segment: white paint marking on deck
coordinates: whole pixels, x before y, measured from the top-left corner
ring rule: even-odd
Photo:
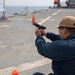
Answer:
[[[33,19],[26,19],[31,21]]]
[[[58,14],[56,13],[52,14],[54,15]]]
[[[35,49],[35,47],[34,47],[29,44],[23,44],[25,45],[16,46],[12,46],[11,49],[13,50],[17,49],[15,50],[24,50],[27,49],[25,50],[32,48],[30,49]]]
[[[45,20],[43,19],[37,19],[40,20]],[[26,19],[29,20],[33,20],[31,19]]]
[[[21,64],[17,67],[15,66],[13,66],[3,69],[0,70],[0,75],[10,75],[14,69],[16,69],[20,72],[21,72],[32,69],[38,67],[48,64],[52,63],[51,62],[51,60],[46,58],[44,59],[38,60],[33,62]]]
[[[59,12],[63,10],[63,9],[58,10],[60,11],[56,11]]]
[[[57,19],[48,19],[51,21],[57,21]]]
[[[2,48],[2,49],[6,47],[8,45],[1,45],[0,43],[0,48]]]
[[[62,9],[58,10],[55,14],[54,12],[53,16],[60,12]]]
[[[42,21],[38,23],[40,24],[40,25],[47,21],[47,20],[51,18],[51,16],[48,17]]]
[[[10,25],[1,25],[0,27],[10,27]]]
[[[52,16],[50,16],[46,18],[40,22],[39,21],[40,26],[42,24],[51,18]],[[60,9],[60,10],[53,14],[53,16],[55,15],[63,9]]]

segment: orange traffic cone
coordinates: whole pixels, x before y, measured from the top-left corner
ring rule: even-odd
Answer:
[[[13,70],[12,73],[12,75],[19,75],[18,71],[17,70]]]
[[[32,15],[32,23],[35,23],[36,21],[34,13]]]

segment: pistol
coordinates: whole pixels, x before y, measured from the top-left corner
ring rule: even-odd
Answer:
[[[40,29],[46,29],[46,27],[38,24],[39,23],[33,22],[32,23],[32,24]]]

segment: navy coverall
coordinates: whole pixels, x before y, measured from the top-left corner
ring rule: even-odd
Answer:
[[[62,40],[61,41],[60,36],[53,33],[49,33],[49,31],[46,36],[46,37],[52,41],[53,42],[46,42],[43,37],[42,35],[37,35],[37,37],[35,41],[35,44],[39,53],[40,54],[45,57],[50,58],[48,59],[52,59],[52,67],[54,74],[55,75],[75,75],[75,34],[73,34],[67,37],[66,39]]]

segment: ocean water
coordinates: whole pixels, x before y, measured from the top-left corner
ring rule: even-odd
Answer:
[[[26,13],[30,13],[34,11],[36,11],[45,10],[49,8],[48,6],[6,6],[5,9],[5,14],[8,18],[8,16],[13,16],[14,13],[22,13],[20,12]],[[0,17],[4,14],[2,13],[4,12],[0,11]]]

